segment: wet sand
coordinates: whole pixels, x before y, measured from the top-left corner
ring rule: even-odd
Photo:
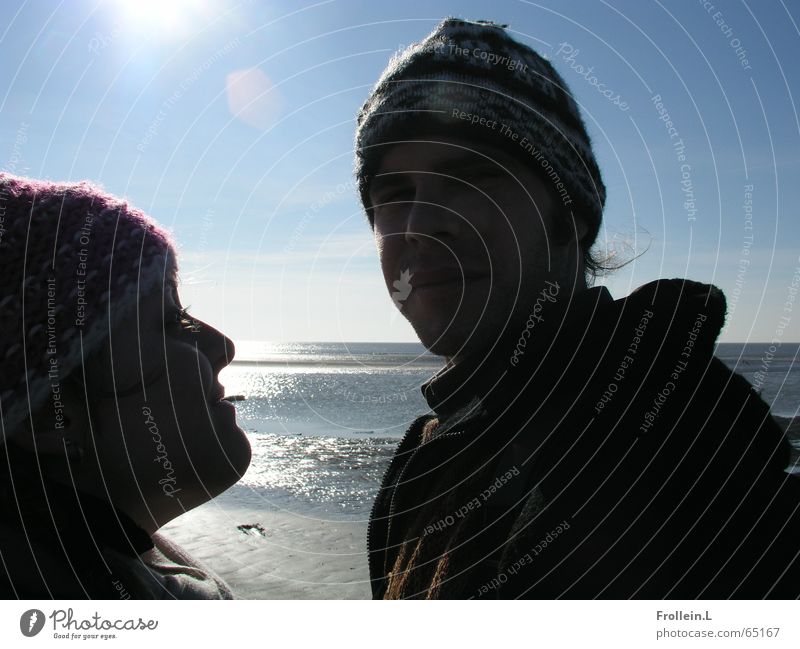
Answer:
[[[290,512],[265,509],[262,499],[249,489],[235,487],[214,500],[185,514],[162,528],[160,532],[175,542],[226,581],[238,599],[369,599],[370,593],[366,551],[366,521],[335,521],[306,517]]]

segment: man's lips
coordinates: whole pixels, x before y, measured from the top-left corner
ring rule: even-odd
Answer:
[[[413,289],[436,286],[451,283],[462,283],[467,281],[479,279],[487,277],[486,274],[475,271],[458,268],[439,268],[435,269],[427,269],[411,271],[410,284]]]

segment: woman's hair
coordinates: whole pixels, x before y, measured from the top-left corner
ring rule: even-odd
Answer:
[[[73,455],[35,453],[24,444],[32,431],[39,451],[51,440],[63,446],[65,436],[48,434],[78,425],[64,406],[79,383],[82,362],[100,351],[115,325],[130,314],[140,297],[158,291],[164,282],[175,282],[175,253],[168,233],[143,213],[89,183],[51,183],[0,173],[0,214],[4,217],[0,234],[0,356],[3,360],[0,388],[0,549],[5,564],[0,573],[0,594],[7,597],[116,597],[108,575],[108,562],[98,560],[99,547],[114,548],[133,557],[153,545],[148,535],[109,503],[58,482],[57,475],[72,475]]]
[[[159,289],[165,281],[174,281],[176,255],[168,233],[142,212],[88,182],[62,183],[35,180],[0,173],[0,202],[5,220],[0,238],[0,259],[2,263],[0,302],[0,358],[4,359],[0,386],[0,445],[18,432],[30,416],[50,403],[53,424],[57,429],[63,423],[59,397],[61,385],[85,358],[101,346],[113,326],[127,316],[139,298]]]

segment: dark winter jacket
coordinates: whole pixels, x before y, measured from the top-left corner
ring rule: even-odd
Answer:
[[[456,365],[439,372],[422,390],[434,413],[417,418],[404,437],[385,476],[369,523],[368,548],[374,598],[386,597],[390,573],[406,578],[404,587],[388,596],[460,598],[796,598],[800,593],[800,484],[786,470],[790,451],[787,439],[749,383],[714,357],[714,345],[725,318],[725,299],[717,288],[684,280],[664,280],[643,286],[625,299],[614,301],[605,287],[592,288],[567,299],[556,291],[531,302],[531,315],[498,341],[487,358],[473,366]]]

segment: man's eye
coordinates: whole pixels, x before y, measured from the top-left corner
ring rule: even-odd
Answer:
[[[414,199],[415,191],[413,187],[409,186],[397,186],[377,192],[375,204],[380,204],[402,202],[410,201]]]
[[[462,170],[458,175],[461,180],[474,184],[508,177],[508,174],[500,167],[492,165],[493,166],[478,166],[471,168]]]
[[[415,195],[413,191],[409,190],[398,190],[389,195],[385,200],[385,202],[405,202],[413,200]]]

